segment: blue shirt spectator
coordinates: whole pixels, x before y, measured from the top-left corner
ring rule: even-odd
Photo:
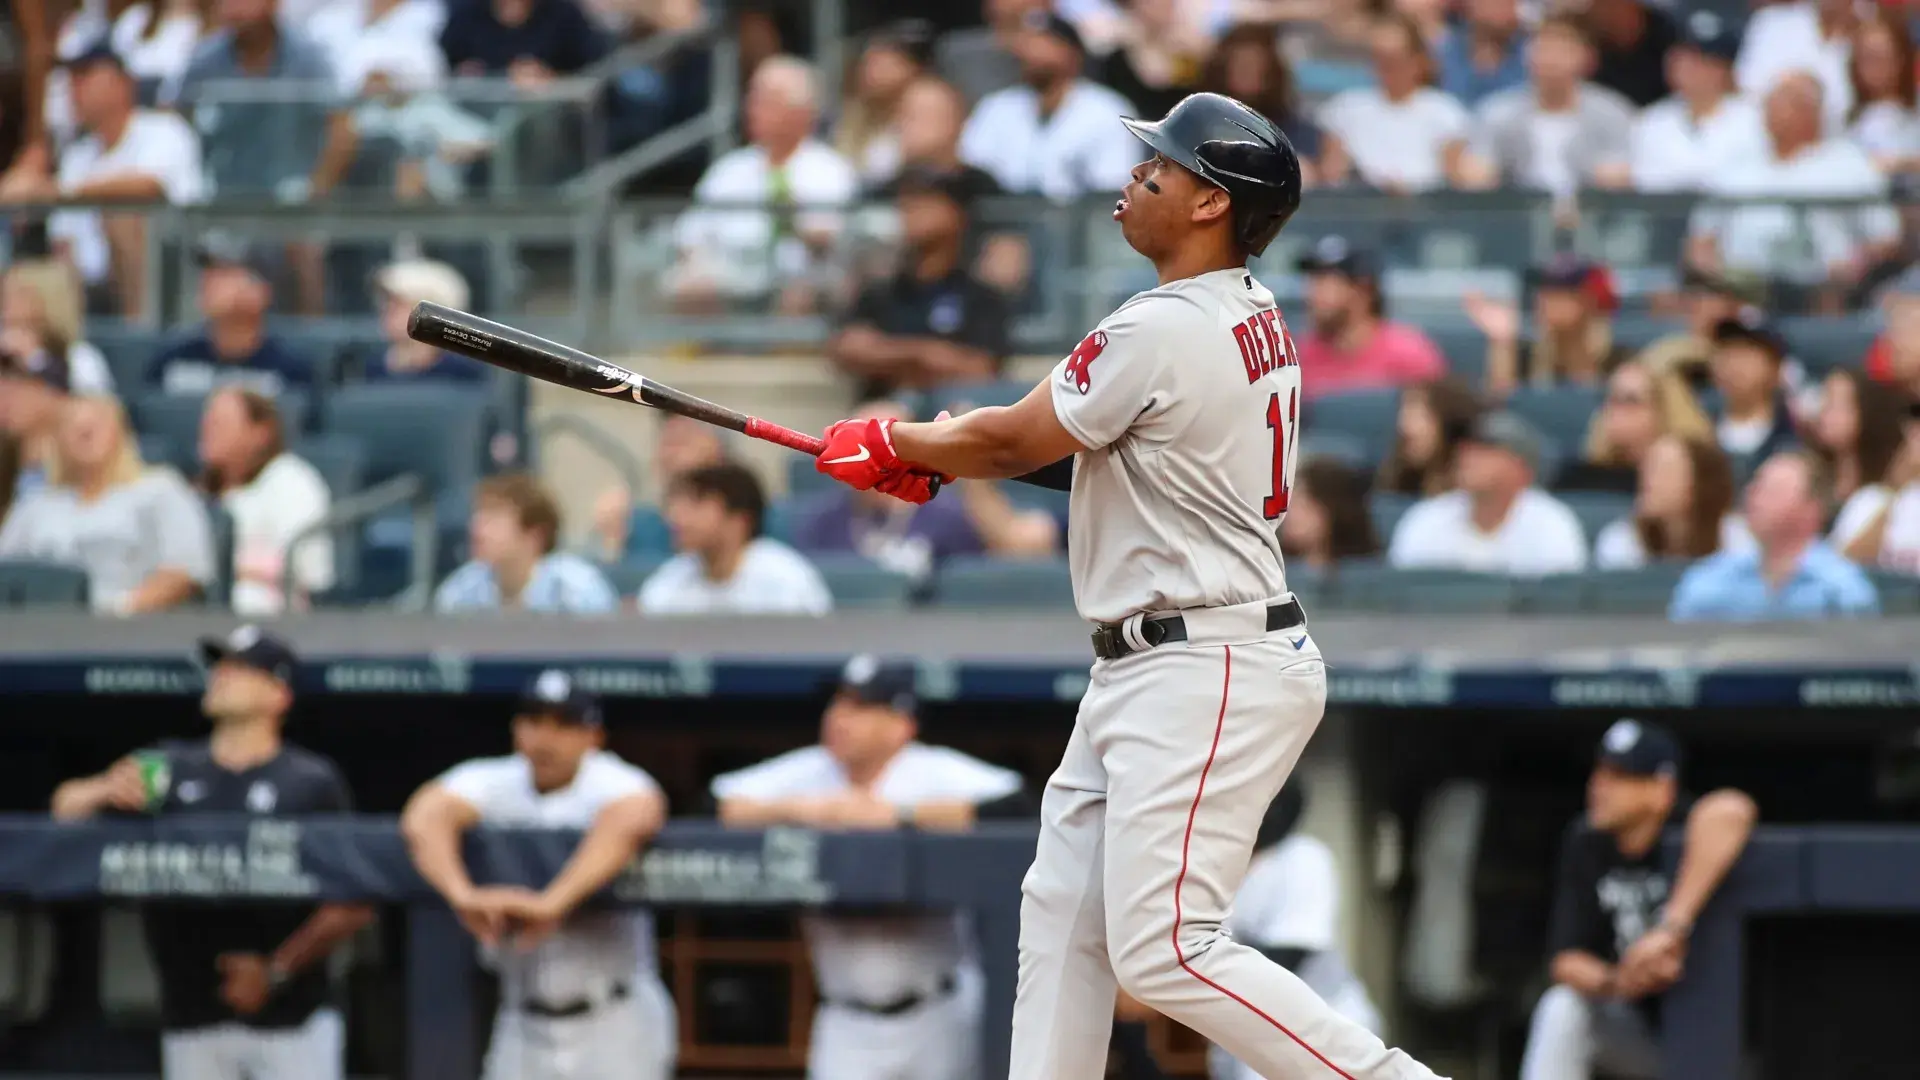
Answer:
[[[311,362],[266,328],[266,314],[272,303],[272,289],[264,268],[246,245],[230,237],[212,236],[202,242],[200,253],[199,307],[206,323],[191,336],[164,348],[150,364],[146,382],[165,393],[204,395],[221,385],[238,384],[272,397],[289,388],[310,388],[315,379]]]
[[[469,528],[470,561],[455,570],[435,592],[434,607],[444,614],[511,609],[568,614],[607,614],[619,608],[618,595],[600,571],[584,558],[554,551],[561,524],[556,501],[538,481],[524,473],[492,475],[477,486]]]
[[[937,563],[952,556],[980,554],[985,548],[959,497],[941,498],[917,507],[878,493],[848,491],[822,494],[799,508],[792,534],[793,545],[806,554],[859,554],[887,569],[920,581],[930,575]]]
[[[1754,621],[1868,615],[1879,611],[1877,590],[1864,572],[1818,539],[1827,503],[1821,466],[1802,452],[1786,452],[1772,457],[1759,469],[1746,498],[1746,513],[1758,546],[1756,550],[1722,552],[1693,565],[1682,578],[1670,603],[1669,616],[1676,621]]]
[[[1445,36],[1435,46],[1440,88],[1470,109],[1495,92],[1523,85],[1529,78],[1526,64],[1527,38],[1521,27],[1516,0],[1468,0],[1465,23]]]
[[[249,18],[211,35],[202,45],[175,88],[162,88],[162,100],[175,104],[201,134],[207,187],[222,194],[268,194],[285,201],[303,201],[328,132],[328,116],[338,104],[336,76],[321,46],[275,21],[272,4],[261,4],[259,18]],[[276,96],[249,100],[243,90],[232,85],[235,80],[255,81]],[[298,98],[285,96],[294,85],[302,89]]]
[[[572,0],[464,0],[450,12],[439,42],[449,65],[457,75],[508,75],[524,86],[555,74],[572,74],[592,64],[610,52],[610,42]]]
[[[429,259],[408,259],[387,265],[374,276],[374,291],[381,322],[381,341],[354,355],[360,379],[370,382],[444,381],[472,385],[484,383],[489,369],[483,364],[410,339],[406,328],[413,307],[424,301],[464,311],[470,307],[470,289],[464,277],[450,265]]]

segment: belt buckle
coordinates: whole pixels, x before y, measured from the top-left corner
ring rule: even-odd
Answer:
[[[1097,627],[1092,633],[1093,648],[1097,657],[1103,659],[1112,659],[1126,654],[1131,651],[1124,640],[1118,625],[1104,624]]]

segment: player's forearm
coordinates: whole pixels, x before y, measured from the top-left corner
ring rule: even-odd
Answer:
[[[965,831],[975,824],[977,813],[973,803],[963,800],[932,800],[901,808],[901,817],[915,828],[933,831]]]
[[[752,828],[786,824],[812,825],[814,816],[807,809],[815,804],[810,800],[759,800],[740,798],[721,799],[717,814],[722,824],[734,828]]]
[[[456,902],[474,888],[461,852],[461,837],[464,830],[439,801],[417,796],[402,814],[401,829],[417,872],[438,892],[451,902]]]
[[[149,202],[165,200],[165,191],[159,179],[147,174],[132,173],[112,176],[78,185],[63,193],[67,198],[95,202]]]
[[[1554,982],[1567,986],[1583,994],[1595,997],[1608,995],[1612,991],[1616,975],[1615,967],[1596,956],[1581,950],[1564,950],[1555,956],[1551,965],[1551,976]]]
[[[1691,929],[1700,912],[1742,853],[1757,819],[1757,808],[1751,799],[1742,792],[1726,788],[1701,798],[1689,816],[1686,828],[1685,845],[1675,883],[1664,910],[1663,923],[1682,933]]]
[[[270,958],[270,968],[288,975],[300,972],[318,962],[372,921],[374,914],[372,906],[359,904],[327,904],[321,906],[277,948]]]
[[[53,794],[50,806],[51,816],[57,821],[78,821],[90,818],[96,815],[104,801],[104,779],[101,775],[72,779],[59,785]]]
[[[658,831],[663,815],[650,799],[646,805],[616,805],[601,813],[555,879],[543,891],[546,897],[564,911],[570,911],[606,886],[626,867],[646,842]]]
[[[951,419],[922,423],[897,423],[891,428],[895,451],[902,459],[951,476],[979,479],[1005,479],[1029,473],[1053,462],[1060,456],[1032,443],[1014,421],[1014,407],[983,407]]]

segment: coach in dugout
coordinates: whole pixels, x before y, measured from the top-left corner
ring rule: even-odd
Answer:
[[[143,930],[161,984],[162,1072],[166,1080],[339,1080],[343,1075],[344,1032],[324,958],[372,919],[369,906],[348,904],[273,903],[144,904]],[[209,670],[202,708],[214,727],[205,739],[169,740],[121,759],[103,774],[64,782],[53,795],[52,814],[58,821],[78,821],[109,814],[229,814],[283,818],[350,813],[351,794],[332,761],[284,741],[283,724],[293,699],[291,685],[296,659],[288,645],[249,625],[225,638],[200,641],[199,654]]]
[[[1724,788],[1694,800],[1680,787],[1680,747],[1671,732],[1636,720],[1622,719],[1606,730],[1587,788],[1588,813],[1571,825],[1565,838],[1550,927],[1551,986],[1536,1005],[1520,1073],[1521,1080],[1586,1080],[1600,1070],[1623,1080],[1658,1080],[1659,1044],[1661,998],[1683,973],[1689,934],[1700,912],[1743,851],[1758,815],[1754,802],[1743,792]],[[1686,833],[1677,871],[1670,870],[1660,848],[1666,826],[1683,822]]]

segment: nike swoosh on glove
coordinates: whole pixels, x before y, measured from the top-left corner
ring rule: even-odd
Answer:
[[[816,459],[816,470],[858,490],[869,490],[906,472],[907,468],[894,451],[890,432],[894,419],[846,419],[828,427],[824,434],[825,447]]]

